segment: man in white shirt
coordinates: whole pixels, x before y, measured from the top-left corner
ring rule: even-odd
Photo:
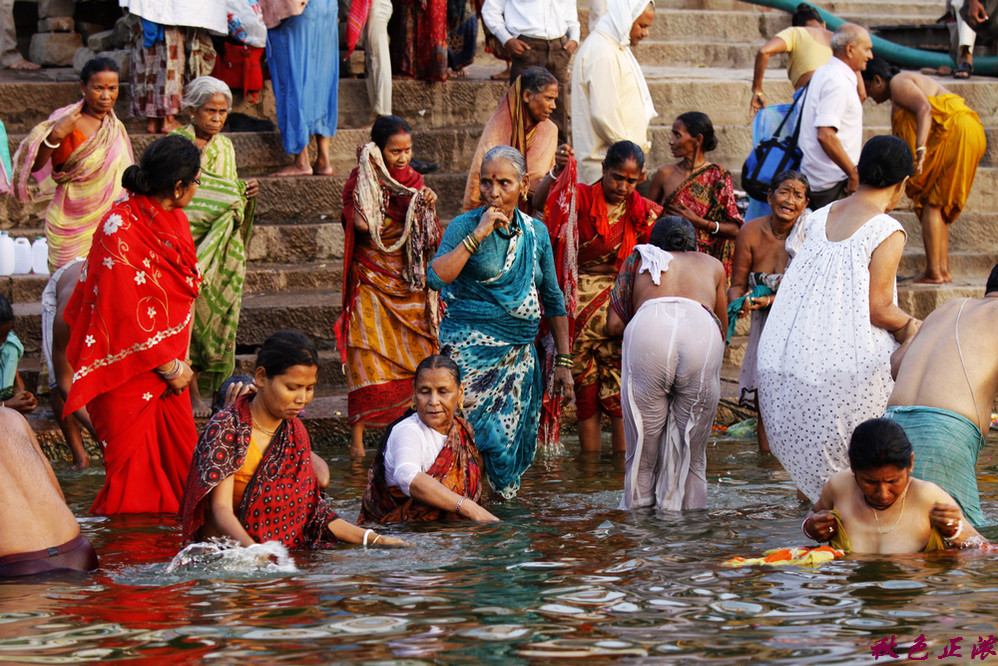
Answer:
[[[559,128],[559,142],[567,141],[566,111],[568,96],[568,62],[579,45],[580,29],[575,0],[485,0],[482,10],[482,19],[486,26],[506,48],[512,58],[509,82],[513,82],[526,69],[533,66],[542,66],[552,73],[558,81],[558,92],[557,106],[550,118]]]
[[[638,145],[648,155],[651,147],[648,135],[649,122],[657,115],[641,69],[631,49],[647,36],[655,14],[654,4],[649,0],[608,0],[606,13],[586,39],[577,54],[572,73],[572,142],[578,164],[579,183],[591,184],[601,177],[601,164],[609,147],[617,141],[628,140]]]
[[[799,143],[802,153],[801,169],[809,178],[812,191],[810,205],[813,211],[854,192],[858,185],[858,173],[855,166],[862,148],[862,102],[857,91],[857,72],[865,70],[867,62],[873,57],[871,35],[863,28],[854,24],[843,24],[830,39],[833,56],[829,62],[816,70],[807,88],[802,114]]]

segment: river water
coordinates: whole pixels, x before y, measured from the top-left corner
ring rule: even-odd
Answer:
[[[708,448],[709,509],[690,513],[618,512],[623,470],[622,457],[540,457],[525,477],[519,500],[489,508],[505,522],[494,527],[460,523],[394,526],[386,530],[415,544],[411,549],[364,549],[354,546],[293,555],[296,571],[252,569],[166,574],[167,565],[179,549],[179,529],[171,517],[88,518],[86,512],[104,478],[101,469],[79,472],[56,466],[67,498],[101,557],[100,573],[0,583],[0,663],[215,663],[219,664],[428,663],[525,664],[573,659],[582,663],[693,663],[866,664],[890,662],[888,646],[902,659],[928,656],[926,663],[967,663],[995,632],[998,574],[995,556],[988,552],[879,558],[853,557],[817,568],[725,568],[720,564],[732,556],[756,556],[766,549],[805,543],[799,527],[806,512],[780,464],[756,454],[754,442],[720,438]],[[320,451],[331,464],[333,502],[343,518],[355,519],[366,480],[366,467],[332,448]],[[978,470],[986,516],[998,524],[998,444],[993,436],[980,458]],[[998,528],[984,530],[985,536],[998,539]]]

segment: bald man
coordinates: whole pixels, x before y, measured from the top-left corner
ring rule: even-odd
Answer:
[[[987,524],[981,509],[975,470],[978,456],[990,424],[992,406],[998,389],[998,264],[992,270],[986,286],[984,298],[953,299],[935,310],[925,319],[919,332],[898,349],[892,357],[892,368],[896,381],[885,416],[899,422],[915,448],[914,476],[936,483],[959,503],[967,519],[976,527]]]
[[[91,571],[98,567],[98,558],[92,546],[82,534],[74,516],[66,504],[61,488],[28,423],[20,413],[8,408],[0,408],[0,458],[4,461],[0,468],[0,546],[0,578],[17,577],[64,570]]]
[[[807,88],[801,115],[801,127],[799,143],[802,153],[801,169],[809,178],[812,191],[810,205],[813,211],[854,192],[859,184],[856,166],[862,147],[863,114],[862,103],[858,91],[858,72],[865,70],[867,62],[873,57],[871,37],[865,29],[857,25],[848,23],[843,25],[831,36],[832,59],[814,72]]]

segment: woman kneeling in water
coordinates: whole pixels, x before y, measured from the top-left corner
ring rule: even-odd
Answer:
[[[357,523],[378,522],[428,521],[451,518],[467,518],[479,522],[499,522],[498,518],[478,504],[482,493],[481,462],[469,424],[457,413],[463,401],[464,389],[458,364],[446,356],[432,354],[416,367],[414,379],[414,404],[416,412],[396,421],[387,431],[369,472],[369,483]]]
[[[233,405],[220,411],[208,423],[197,444],[187,481],[181,512],[184,544],[211,537],[231,537],[243,546],[275,540],[292,549],[331,547],[339,541],[383,545],[406,545],[399,540],[379,535],[344,521],[327,504],[313,466],[309,436],[298,415],[312,399],[317,379],[318,351],[302,333],[279,332],[267,338],[258,355],[254,380],[256,393],[239,396]]]
[[[850,469],[837,472],[826,483],[819,500],[803,524],[804,536],[819,541],[828,541],[832,547],[848,552],[884,554],[902,554],[987,545],[987,541],[967,521],[951,496],[933,483],[912,477],[913,451],[905,432],[895,421],[876,417],[861,424],[853,432],[848,451]]]

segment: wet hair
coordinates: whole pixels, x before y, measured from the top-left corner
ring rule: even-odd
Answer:
[[[297,365],[315,367],[319,366],[319,356],[315,345],[302,333],[295,331],[281,331],[271,335],[263,344],[258,353],[256,361],[256,368],[263,368],[268,378],[272,378],[282,375],[290,368]]]
[[[717,140],[711,120],[706,114],[696,111],[692,111],[681,114],[677,117],[684,125],[688,134],[693,137],[699,136],[703,136],[702,150],[707,153],[717,148]]]
[[[817,9],[806,3],[800,3],[796,8],[792,15],[792,26],[797,27],[806,27],[808,22],[813,20],[824,23]]]
[[[772,180],[770,186],[770,192],[775,192],[784,182],[792,180],[802,183],[805,187],[805,197],[810,200],[812,192],[808,177],[802,172],[797,170],[789,169],[777,173]]]
[[[883,79],[885,83],[890,83],[893,77],[900,72],[899,68],[892,65],[886,60],[878,56],[867,61],[866,69],[862,71],[862,75],[865,82],[872,82],[875,76],[879,76]]]
[[[517,177],[522,180],[527,172],[525,157],[516,149],[507,145],[497,145],[488,151],[483,158],[481,163],[484,168],[485,164],[497,159],[503,159],[509,162],[514,168],[517,173]]]
[[[13,321],[15,317],[13,311],[10,301],[0,293],[0,325],[6,324]]]
[[[844,23],[835,31],[830,40],[830,46],[834,55],[843,55],[848,46],[856,43],[867,31],[862,27],[853,23]]]
[[[224,381],[216,392],[211,407],[213,414],[223,408],[229,389],[233,384],[242,383],[244,387],[254,385],[254,377],[244,374],[237,374],[231,376]]]
[[[532,66],[523,71],[520,75],[521,91],[536,94],[546,90],[549,86],[558,84],[557,78],[548,70],[541,66]]]
[[[416,382],[423,371],[438,369],[443,369],[448,370],[454,380],[456,385],[460,386],[461,382],[461,372],[459,367],[455,361],[446,355],[436,354],[424,358],[417,366],[415,370],[413,382]]]
[[[370,136],[371,141],[377,145],[383,151],[391,137],[400,134],[412,134],[411,126],[402,118],[398,116],[380,116],[374,123],[371,129]]]
[[[229,86],[217,78],[210,76],[199,76],[191,81],[185,88],[181,106],[190,110],[196,110],[208,103],[213,96],[221,94],[225,97],[230,111],[232,104],[232,94]]]
[[[636,144],[630,141],[625,140],[616,142],[610,146],[602,163],[606,169],[620,167],[627,161],[633,159],[636,163],[639,170],[643,168],[645,164],[645,157],[641,148]]]
[[[187,186],[194,181],[200,168],[201,154],[193,142],[185,137],[177,135],[171,135],[156,140],[147,147],[142,156],[139,165],[128,166],[122,176],[122,186],[131,192],[144,195],[157,195],[172,194],[174,186],[178,181]]]
[[[86,62],[80,73],[80,81],[85,85],[89,83],[91,77],[95,74],[103,72],[114,72],[120,76],[120,70],[118,64],[111,58],[102,56],[93,58]]]
[[[908,144],[900,138],[892,135],[879,135],[871,138],[863,147],[857,168],[860,184],[879,189],[896,185],[914,173],[914,159]]]
[[[650,235],[649,242],[663,250],[670,251],[691,252],[697,250],[696,232],[692,224],[684,218],[673,215],[667,215],[660,218],[655,222]]]
[[[985,294],[988,294],[992,292],[998,291],[998,263],[993,268],[987,280],[985,290]]]
[[[857,426],[851,437],[848,449],[850,466],[853,471],[861,471],[875,469],[888,464],[905,470],[911,466],[913,448],[903,428],[894,420],[883,418],[875,418],[866,421]]]

